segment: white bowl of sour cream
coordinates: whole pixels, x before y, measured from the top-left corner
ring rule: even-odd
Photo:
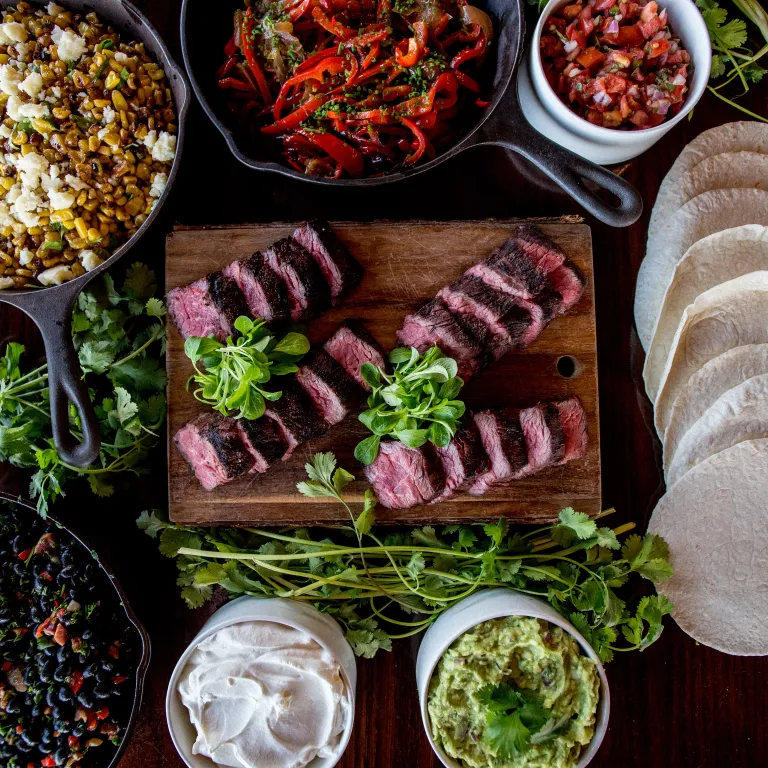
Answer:
[[[428,629],[419,648],[416,665],[417,686],[424,729],[435,753],[446,768],[461,768],[461,763],[450,757],[433,736],[428,707],[431,683],[442,657],[455,642],[472,629],[492,620],[515,616],[537,619],[553,624],[571,635],[578,644],[583,655],[594,662],[599,682],[599,698],[594,725],[594,734],[579,756],[576,768],[585,768],[597,752],[606,733],[610,711],[610,693],[603,665],[594,650],[575,627],[544,601],[506,588],[499,588],[480,591],[463,600],[443,613]]]
[[[208,620],[177,663],[170,680],[166,700],[166,716],[173,743],[188,768],[214,768],[219,765],[234,768],[260,768],[265,765],[281,768],[331,768],[337,764],[350,739],[354,720],[356,673],[355,657],[338,623],[309,605],[280,598],[241,597],[225,605]]]

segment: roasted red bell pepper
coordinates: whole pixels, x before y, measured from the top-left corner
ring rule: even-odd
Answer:
[[[416,65],[424,55],[426,48],[428,36],[428,28],[425,22],[420,21],[413,24],[413,28],[414,36],[407,41],[407,49],[404,50],[405,46],[402,42],[396,50],[395,54],[396,62],[399,66],[406,67],[411,67]]]
[[[379,54],[381,49],[381,45],[379,41],[375,41],[371,46],[368,53],[367,53],[362,62],[361,67],[363,71],[369,68],[376,60]]]
[[[309,132],[299,131],[300,134],[325,152],[334,160],[353,178],[361,178],[364,172],[364,160],[362,154],[356,149],[331,133]]]
[[[257,59],[254,44],[254,27],[255,25],[252,8],[248,7],[243,23],[241,47],[244,53],[249,68],[253,74],[256,80],[265,105],[269,105],[272,101],[271,93],[263,71]]]
[[[276,136],[289,130],[296,128],[324,103],[327,98],[327,94],[319,94],[309,100],[299,108],[285,117],[270,125],[261,128],[261,132],[266,135]]]
[[[357,35],[356,30],[346,27],[334,18],[328,17],[321,7],[315,7],[312,12],[312,16],[317,23],[336,37],[346,40]]]
[[[312,0],[303,0],[287,12],[292,24],[297,21],[308,11],[311,6]]]
[[[218,81],[219,88],[236,90],[240,91],[257,93],[251,84],[232,77],[226,77]]]
[[[426,137],[419,127],[413,122],[407,119],[401,119],[402,124],[411,130],[417,142],[417,149],[404,160],[404,164],[409,166],[417,163],[423,155],[427,149],[427,141]]]
[[[69,681],[69,687],[74,694],[77,695],[82,687],[84,679],[82,671],[79,669],[75,669],[70,676]]]
[[[236,55],[238,50],[236,42],[233,36],[226,45],[224,49],[225,55],[229,58]]]

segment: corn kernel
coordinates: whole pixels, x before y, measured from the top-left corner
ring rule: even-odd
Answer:
[[[13,177],[0,177],[0,185],[7,190],[9,190],[14,186],[15,180]]]
[[[79,236],[84,239],[87,238],[88,228],[85,221],[82,217],[75,218],[75,226],[77,230]]]
[[[0,64],[7,64],[9,60],[9,55],[7,54],[0,54]]]
[[[67,221],[73,221],[74,217],[73,212],[69,209],[64,209],[62,210],[56,211],[51,214],[51,220],[55,222],[63,223]]]
[[[27,143],[29,138],[25,131],[18,131],[13,134],[11,141],[17,146],[21,146]]]
[[[112,147],[117,147],[120,143],[120,138],[118,134],[112,133],[108,133],[103,136],[103,141]]]
[[[94,99],[94,104],[96,108],[103,109],[106,107],[111,106],[111,102],[109,100],[101,99]]]
[[[122,82],[119,76],[115,71],[110,71],[106,78],[105,85],[106,88],[111,90],[117,87]]]
[[[74,221],[70,220],[66,220],[61,222],[65,229],[69,231],[73,230],[75,227]]]
[[[127,101],[121,92],[113,89],[112,94],[112,101],[115,108],[120,111],[126,111],[128,107]]]
[[[30,227],[28,230],[28,234],[29,234],[33,236],[38,236],[42,235],[43,231],[41,227],[40,226],[36,226],[34,227]]]
[[[87,201],[88,198],[85,189],[79,193],[75,204],[79,207],[83,207]]]
[[[21,152],[22,156],[25,156],[36,151],[35,147],[33,145],[29,144],[24,144],[21,148]]]
[[[135,216],[140,213],[144,206],[144,197],[141,193],[137,193],[125,204],[125,211],[131,216]]]
[[[95,243],[101,240],[102,236],[99,230],[95,228],[90,228],[87,232],[87,238],[91,243]]]
[[[118,221],[124,222],[129,221],[131,217],[126,211],[121,208],[118,208],[115,215]]]
[[[37,118],[33,118],[31,121],[32,127],[38,132],[47,136],[49,134],[55,130],[54,126],[46,120],[41,119]],[[70,111],[66,110],[65,111],[68,115]]]

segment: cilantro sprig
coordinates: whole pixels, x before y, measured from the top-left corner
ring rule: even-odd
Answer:
[[[72,319],[73,340],[99,423],[101,448],[98,461],[86,468],[71,467],[59,458],[52,437],[47,368],[45,364],[27,370],[24,345],[8,343],[0,360],[0,460],[33,471],[29,491],[41,515],[47,515],[51,503],[65,494],[66,485],[79,478],[86,478],[93,494],[103,497],[112,495],[117,477],[122,473],[143,474],[149,470],[144,464],[150,450],[157,444],[166,409],[165,393],[166,375],[161,361],[165,350],[165,305],[156,296],[155,274],[140,262],[128,268],[120,292],[109,274],[104,275],[94,287],[80,294]],[[78,441],[83,438],[76,410],[70,411],[70,432]]]
[[[264,320],[239,316],[234,325],[240,335],[235,341],[231,336],[223,343],[214,337],[188,337],[184,348],[196,371],[187,382],[187,388],[193,382],[198,385],[193,395],[200,401],[208,404],[224,415],[236,412],[236,418],[258,419],[265,413],[266,401],[277,401],[283,392],[264,389],[272,377],[294,373],[298,370],[297,361],[309,351],[309,340],[302,334],[291,331],[279,339],[268,329]]]
[[[397,348],[390,353],[389,360],[395,367],[391,375],[369,362],[361,366],[361,375],[371,387],[367,410],[360,414],[359,419],[373,434],[359,443],[355,449],[355,458],[366,466],[372,463],[378,454],[381,438],[389,435],[411,447],[417,448],[429,442],[441,447],[447,445],[455,433],[465,412],[464,402],[455,399],[465,382],[457,375],[457,363],[444,355],[436,345],[422,355],[414,348]]]
[[[333,454],[317,454],[307,466],[308,478],[298,489],[306,496],[335,498],[351,515],[350,525],[328,529],[197,528],[173,525],[154,512],[144,512],[137,522],[140,528],[159,540],[160,553],[176,560],[183,597],[190,607],[199,607],[212,597],[215,584],[233,594],[271,595],[304,601],[335,617],[343,626],[356,654],[370,658],[380,649],[390,650],[392,641],[419,633],[428,627],[443,611],[478,589],[503,586],[541,597],[572,622],[606,663],[618,652],[645,649],[660,637],[663,617],[673,608],[664,596],[650,595],[641,598],[633,611],[628,606],[630,582],[661,582],[672,574],[665,542],[656,535],[625,535],[635,527],[632,523],[611,529],[570,508],[561,511],[556,525],[512,530],[504,518],[493,524],[377,530],[374,526],[375,496],[368,490],[357,513],[343,493],[354,477],[336,464]]]

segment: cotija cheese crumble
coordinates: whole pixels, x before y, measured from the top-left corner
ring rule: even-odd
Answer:
[[[52,2],[43,10],[23,2],[4,11],[0,25],[0,105],[3,119],[0,125],[0,290],[27,286],[60,284],[95,268],[136,233],[163,193],[175,155],[178,129],[171,95],[163,69],[151,61],[142,43],[122,43],[116,31],[101,22],[95,13],[80,16]]]

